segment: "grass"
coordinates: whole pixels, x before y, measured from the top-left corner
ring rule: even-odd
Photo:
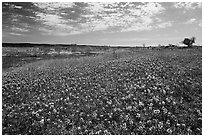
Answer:
[[[2,58],[2,65],[3,71],[6,71],[14,69],[17,67],[20,67],[26,64],[35,62],[41,60],[60,59],[64,59],[64,58],[68,59],[81,57],[88,56],[94,56],[101,53],[90,52],[86,52],[78,51],[80,53],[76,54],[74,53],[69,50],[65,49],[64,49],[61,47],[21,47],[3,47],[2,50],[3,57]],[[66,54],[67,51],[74,54]],[[55,53],[52,53],[54,49]],[[65,51],[65,53],[60,53],[64,51]]]
[[[10,71],[4,72],[2,76],[3,77],[2,86],[2,134],[42,134],[46,135],[53,134],[57,135],[64,134],[115,134],[119,135],[134,134],[140,134],[151,135],[153,134],[172,135],[202,134],[202,71],[201,58],[202,56],[201,49],[179,49],[173,50],[169,49],[159,50],[151,50],[147,49],[136,51],[116,51],[116,54],[108,53],[93,57],[85,57],[74,59],[53,59],[46,61],[40,61],[28,64]]]

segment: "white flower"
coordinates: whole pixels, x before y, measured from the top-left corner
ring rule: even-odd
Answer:
[[[110,106],[112,103],[111,99],[110,101],[107,101],[107,102]]]
[[[80,128],[82,127],[77,127],[78,130],[82,129]]]
[[[172,130],[169,128],[168,127],[167,132],[170,134],[172,134]]]
[[[40,122],[42,124],[44,124],[44,118],[42,118]]]
[[[150,93],[152,91],[149,89],[147,89],[147,92]]]
[[[166,100],[169,104],[171,100],[170,99],[170,98],[167,97]]]
[[[140,117],[142,115],[138,113],[137,112],[136,117]]]
[[[165,96],[166,92],[166,91],[163,89],[162,91]]]
[[[55,113],[58,111],[54,108],[53,111]]]
[[[132,108],[132,106],[127,106],[126,108],[127,110],[131,110]]]
[[[153,111],[155,114],[159,114],[160,112],[160,110],[158,108],[157,110],[153,110]]]
[[[159,122],[158,126],[160,130],[161,129],[163,128],[163,122]]]
[[[176,105],[176,103],[177,102],[173,101],[173,105]]]
[[[143,130],[143,126],[139,126],[139,130]]]
[[[164,106],[163,106],[162,109],[165,115],[168,111]]]
[[[183,123],[184,124],[180,124],[185,127],[186,125]]]
[[[167,120],[166,123],[168,125],[170,125],[170,120]]]
[[[97,117],[97,113],[95,111],[93,114],[94,119],[95,118]]]
[[[180,126],[180,124],[178,123],[175,125]]]
[[[200,110],[197,110],[198,115],[201,116],[202,116],[202,114]]]
[[[144,106],[144,103],[140,101],[139,102],[139,106]]]
[[[153,106],[153,103],[148,104],[151,106]]]

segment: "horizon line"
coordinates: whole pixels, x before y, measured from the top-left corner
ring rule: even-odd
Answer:
[[[145,46],[142,45],[144,44],[96,44],[92,43],[94,44],[88,43],[90,44],[86,43],[88,44],[84,43],[85,44],[79,43],[80,44],[74,43],[46,43],[30,42],[2,42],[2,44],[6,44],[4,43],[9,44],[37,44],[41,45],[39,44],[55,45],[82,45],[97,46],[119,46],[130,47],[134,46],[141,47],[146,47],[151,46],[156,47],[154,46],[158,47],[159,45],[162,46],[168,46],[170,44],[179,46],[180,45],[186,45],[182,43],[173,44],[175,43],[163,44],[145,44],[144,42]],[[193,44],[197,46],[202,46],[202,44],[196,43]]]

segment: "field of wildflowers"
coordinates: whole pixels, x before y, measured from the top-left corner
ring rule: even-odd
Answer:
[[[85,135],[96,134],[105,135],[109,134],[114,135],[135,135],[137,134],[154,135],[158,134],[163,135],[173,135],[202,134],[202,54],[201,49],[192,49],[184,49],[146,50],[138,52],[134,51],[126,51],[116,52],[116,57],[109,53],[100,56],[92,57],[86,57],[74,59],[60,59],[45,61],[41,61],[22,66],[11,71],[4,72],[2,75],[2,134],[42,134],[47,135],[51,134],[60,135],[72,134],[77,135],[81,134]]]

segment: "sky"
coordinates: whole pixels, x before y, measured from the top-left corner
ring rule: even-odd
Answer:
[[[62,44],[85,44],[108,45],[158,45],[177,44],[182,41],[186,37],[196,36],[196,44],[202,44],[202,3],[200,2],[143,2],[99,2],[92,2],[88,3],[84,2],[61,2],[63,3],[55,2],[13,2],[15,3],[7,2],[2,2],[2,42],[15,42],[17,43],[22,42],[39,43]]]

